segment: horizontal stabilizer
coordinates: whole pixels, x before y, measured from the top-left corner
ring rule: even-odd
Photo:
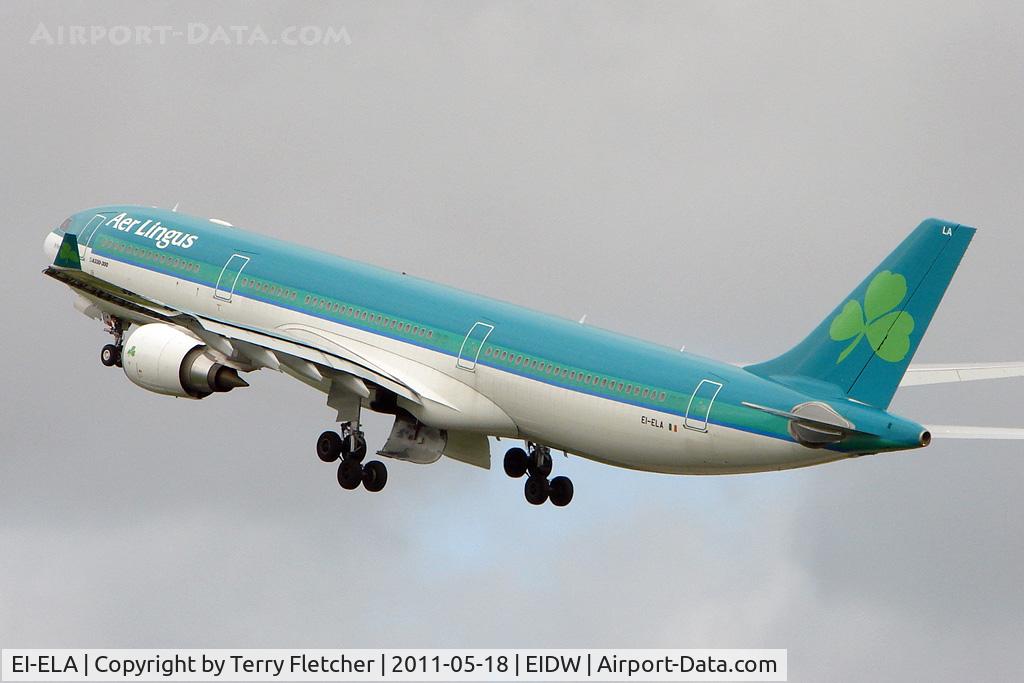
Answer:
[[[857,430],[852,424],[825,404],[817,402],[804,403],[790,411],[780,410],[743,401],[744,406],[786,419],[790,420],[790,433],[799,443],[812,448],[822,447],[845,439],[852,436],[874,436],[876,435]]]
[[[1024,440],[1024,428],[1010,428],[963,426],[936,425],[927,427],[934,439],[972,439],[995,440]]]
[[[990,363],[934,364],[914,364],[909,367],[900,384],[900,387],[986,380],[1020,377],[1024,376],[1024,362],[994,362]]]

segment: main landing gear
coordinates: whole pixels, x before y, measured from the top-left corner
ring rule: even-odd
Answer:
[[[124,327],[122,321],[114,316],[104,315],[103,321],[106,327],[107,332],[114,336],[116,343],[104,345],[101,350],[100,359],[102,364],[107,367],[122,367],[122,358]]]
[[[342,427],[342,433],[324,431],[317,440],[316,452],[321,461],[329,463],[340,460],[337,477],[340,486],[347,490],[355,490],[361,483],[368,492],[379,492],[386,485],[388,474],[384,463],[374,460],[363,464],[367,449],[366,442],[363,434],[356,423],[344,423]]]
[[[549,447],[527,442],[528,451],[517,447],[509,449],[504,456],[504,468],[507,475],[513,478],[520,478],[525,474],[529,474],[524,487],[524,493],[527,501],[534,505],[540,505],[549,499],[554,506],[562,507],[568,505],[572,500],[574,491],[572,481],[564,476],[558,476],[549,480],[553,465]]]

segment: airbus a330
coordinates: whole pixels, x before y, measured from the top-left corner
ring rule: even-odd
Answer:
[[[927,426],[887,411],[899,386],[1024,376],[1024,362],[917,366],[909,365],[976,230],[945,220],[926,219],[797,346],[773,360],[743,367],[690,354],[239,229],[221,220],[187,216],[172,210],[123,204],[77,212],[48,234],[44,246],[51,263],[43,272],[72,289],[77,310],[102,322],[114,341],[101,349],[102,364],[122,368],[129,380],[145,390],[195,400],[249,386],[244,377],[260,369],[283,372],[321,392],[341,427],[321,433],[314,448],[321,461],[337,464],[337,481],[343,489],[382,490],[389,474],[382,460],[366,461],[367,445],[359,420],[364,409],[395,416],[393,427],[378,456],[427,465],[444,456],[483,468],[491,466],[490,436],[524,441],[504,454],[504,472],[515,478],[526,476],[524,494],[529,503],[565,506],[574,497],[571,479],[553,475],[553,450],[624,468],[674,474],[732,474],[797,468],[871,454],[922,448],[935,437],[1024,439],[1024,429]]]

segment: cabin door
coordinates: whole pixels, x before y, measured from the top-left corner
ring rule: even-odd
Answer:
[[[226,302],[231,302],[234,291],[242,272],[249,262],[250,257],[236,253],[231,255],[224,265],[218,278],[214,293],[214,298]]]
[[[488,323],[478,321],[471,326],[462,343],[456,363],[456,367],[469,371],[475,371],[480,354],[487,339],[494,330],[494,326]]]
[[[707,432],[711,412],[714,402],[723,386],[721,383],[708,379],[702,379],[695,389],[688,404],[684,425],[687,429],[703,432]]]
[[[87,224],[79,233],[77,237],[80,259],[84,260],[86,251],[90,246],[95,234],[106,219],[103,215],[98,214],[93,216]]]

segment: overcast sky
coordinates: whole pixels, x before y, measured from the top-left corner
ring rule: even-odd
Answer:
[[[711,478],[635,473],[559,456],[554,467],[577,485],[570,508],[530,507],[499,466],[507,441],[494,447],[496,469],[486,472],[445,459],[430,467],[393,463],[384,493],[344,492],[313,452],[315,437],[332,423],[323,396],[268,370],[249,378],[253,387],[195,403],[147,394],[98,361],[102,327],[71,309],[72,293],[42,275],[44,234],[71,212],[110,201],[170,206],[554,313],[726,360],[760,361],[797,342],[925,216],[975,225],[980,230],[916,358],[921,362],[1021,360],[1024,186],[1024,4],[963,2],[793,3],[287,4],[3,3],[0,7],[0,136],[6,169],[0,192],[8,222],[3,284],[5,381],[0,422],[0,647],[788,647],[791,680],[1007,680],[1019,676],[1024,627],[1024,525],[1020,445],[939,441],[924,451],[871,457],[792,472]],[[168,44],[62,46],[30,41],[42,22],[52,36],[68,25],[188,26],[260,26],[272,39],[288,26],[344,27],[349,40],[326,46]],[[891,408],[919,422],[1022,426],[1023,382],[904,389]],[[390,424],[369,419],[368,440],[379,447]]]

